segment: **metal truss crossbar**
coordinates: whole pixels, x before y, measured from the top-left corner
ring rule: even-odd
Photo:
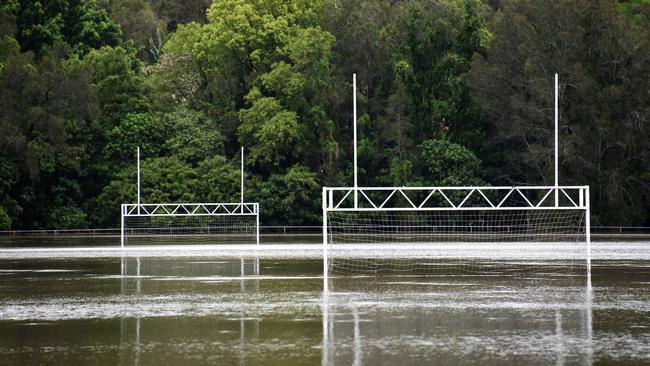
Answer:
[[[367,211],[408,211],[503,210],[584,209],[588,209],[588,186],[473,186],[461,187],[325,187],[323,207],[326,211],[348,211],[352,210]],[[552,196],[563,199],[548,199]]]
[[[124,217],[139,216],[207,216],[230,215],[258,215],[259,211],[259,203],[157,203],[155,204],[124,204],[122,211]]]

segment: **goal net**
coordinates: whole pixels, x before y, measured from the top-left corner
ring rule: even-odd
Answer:
[[[587,218],[588,209],[587,187],[471,187],[443,188],[357,188],[325,188],[324,193],[324,249],[326,277],[351,275],[362,276],[388,275],[395,276],[410,276],[443,274],[525,273],[541,271],[564,274],[581,274],[589,271],[589,234]]]
[[[257,203],[222,203],[202,204],[127,204],[122,206],[122,218],[121,239],[122,245],[208,244],[259,244],[259,212]]]

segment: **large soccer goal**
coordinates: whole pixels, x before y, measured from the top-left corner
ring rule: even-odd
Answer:
[[[589,188],[585,186],[549,186],[487,187],[363,187],[323,188],[323,250],[325,275],[378,275],[480,274],[496,270],[509,273],[540,271],[570,274],[587,274],[590,270],[589,237]]]
[[[354,187],[323,188],[323,232],[324,288],[328,290],[328,279],[332,276],[346,275],[369,276],[380,274],[400,275],[461,274],[469,273],[476,274],[497,271],[510,273],[540,271],[552,273],[585,274],[590,280],[590,241],[589,186],[559,186],[558,181],[558,79],[555,75],[555,184],[551,186],[475,187],[359,187],[357,179],[356,124],[356,75],[353,75],[353,147]]]
[[[127,204],[121,204],[121,246],[129,245],[178,244],[259,244],[259,203],[244,202],[244,178],[243,147],[241,151],[241,197],[240,202],[194,203],[141,203],[140,192],[140,154],[138,149],[138,190],[137,203]]]

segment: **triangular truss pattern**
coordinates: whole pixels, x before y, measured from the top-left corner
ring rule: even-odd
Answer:
[[[375,210],[379,211],[402,210],[497,210],[520,209],[586,209],[588,186],[528,186],[496,187],[486,186],[484,187],[343,187],[325,188],[325,209],[329,211],[346,210]]]
[[[259,203],[155,203],[151,204],[123,204],[123,216],[205,216],[228,215],[258,215],[259,211]]]

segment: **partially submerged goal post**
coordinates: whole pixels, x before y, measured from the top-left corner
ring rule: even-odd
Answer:
[[[137,204],[121,204],[121,227],[120,234],[122,247],[128,244],[259,244],[260,239],[259,220],[259,204],[244,202],[244,148],[241,148],[240,202],[196,203],[141,203],[140,186],[140,150],[138,146],[137,151]]]
[[[121,245],[136,244],[259,244],[259,203],[157,203],[155,204],[122,204],[121,211]]]
[[[323,189],[323,247],[325,282],[330,274],[350,274],[370,275],[382,272],[401,275],[481,271],[477,263],[495,263],[498,268],[510,271],[537,269],[562,272],[590,274],[589,186],[538,186],[486,187],[340,187]]]

